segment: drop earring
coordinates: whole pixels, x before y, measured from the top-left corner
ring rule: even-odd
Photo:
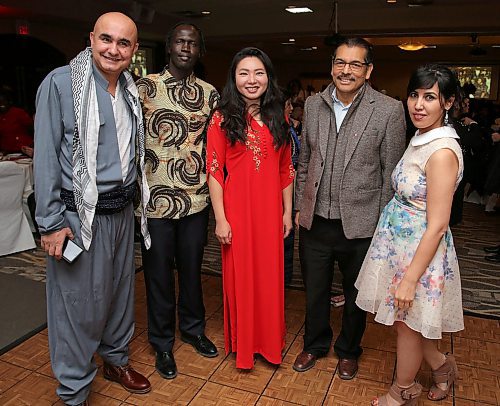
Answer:
[[[444,121],[444,125],[447,126],[449,124],[448,111],[447,109],[445,114]]]

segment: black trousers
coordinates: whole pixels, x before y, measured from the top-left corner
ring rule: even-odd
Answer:
[[[205,312],[201,281],[201,270],[204,248],[206,244],[208,221],[208,207],[202,211],[179,219],[148,219],[148,226],[151,237],[151,247],[148,251],[142,244],[142,254],[146,288],[148,316],[148,334],[149,342],[157,352],[164,352],[171,351],[174,343],[176,320],[176,304],[174,268],[177,268],[179,289],[178,306],[179,328],[181,332],[193,335],[203,334],[205,329]]]
[[[345,304],[343,308],[342,328],[334,346],[334,350],[340,358],[356,359],[361,355],[362,351],[360,344],[365,329],[366,319],[366,312],[358,308],[355,303],[357,291],[354,285],[372,238],[356,239],[348,240],[344,234],[341,221],[326,219],[315,215],[310,231],[300,226],[299,243],[299,249],[303,280],[305,285],[306,293],[306,314],[304,344],[304,350],[318,356],[325,355],[329,350],[333,337],[333,333],[330,324],[330,292],[332,281],[334,264],[336,260],[343,277],[342,282]]]

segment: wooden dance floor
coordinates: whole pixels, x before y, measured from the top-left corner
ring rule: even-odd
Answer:
[[[393,378],[395,366],[395,336],[390,328],[374,323],[370,316],[363,342],[365,351],[361,358],[357,377],[350,381],[343,381],[335,374],[338,360],[333,353],[318,361],[314,368],[304,373],[296,373],[291,367],[297,354],[301,351],[304,316],[304,291],[286,290],[287,346],[284,361],[278,368],[259,358],[252,372],[241,372],[236,369],[234,355],[224,356],[221,290],[221,277],[204,275],[204,289],[207,314],[207,334],[219,348],[220,354],[217,358],[208,359],[198,355],[191,346],[177,339],[174,349],[179,375],[175,380],[163,380],[154,370],[155,356],[147,341],[146,303],[143,274],[138,272],[136,295],[136,331],[130,346],[131,363],[136,369],[149,377],[153,388],[149,394],[143,395],[130,394],[118,385],[104,380],[101,367],[93,384],[90,399],[91,405],[203,405],[367,405],[374,396],[386,392]],[[450,397],[444,402],[430,402],[422,395],[419,405],[500,405],[500,330],[498,321],[467,316],[465,332],[448,335],[441,341],[441,350],[455,353],[461,376]],[[63,405],[54,392],[58,383],[52,376],[48,352],[47,331],[44,330],[0,357],[0,405]],[[341,309],[332,309],[331,321],[335,334],[339,332]],[[418,379],[428,391],[430,376],[428,368],[423,368]]]

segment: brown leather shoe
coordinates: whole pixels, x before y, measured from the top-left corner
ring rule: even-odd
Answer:
[[[346,380],[350,380],[354,378],[357,373],[358,369],[358,363],[356,359],[351,359],[341,358],[339,359],[338,368],[338,372],[341,379]]]
[[[295,363],[294,361],[293,369],[298,372],[304,372],[312,368],[315,364],[318,357],[305,351],[302,351],[296,358]]]
[[[148,379],[144,376],[136,371],[128,364],[124,366],[115,366],[105,363],[104,362],[103,370],[104,378],[121,384],[123,388],[132,393],[142,394],[151,391],[151,385]]]

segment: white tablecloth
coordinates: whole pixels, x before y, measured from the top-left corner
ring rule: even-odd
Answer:
[[[4,161],[0,162],[0,255],[5,255],[37,247],[36,246],[28,218],[30,218],[25,199],[33,192],[33,178],[32,163],[28,159],[20,161]],[[22,209],[24,204],[26,209]],[[24,210],[28,211],[26,215]]]
[[[24,183],[23,198],[23,210],[26,216],[32,233],[36,231],[33,222],[29,209],[27,201],[28,197],[34,192],[33,165],[32,160],[28,158],[23,158],[14,162],[23,168],[24,173],[25,177]]]

